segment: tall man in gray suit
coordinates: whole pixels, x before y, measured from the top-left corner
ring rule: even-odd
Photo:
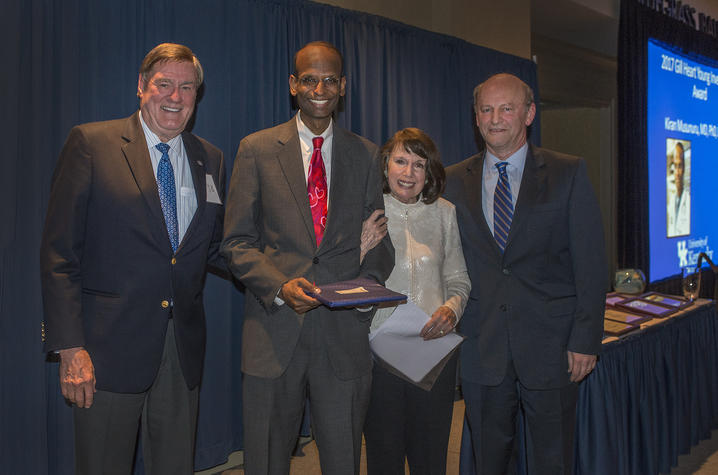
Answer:
[[[297,100],[300,113],[284,124],[252,134],[240,142],[229,189],[222,251],[233,273],[247,288],[242,345],[245,448],[245,469],[248,474],[288,474],[291,454],[297,438],[305,400],[308,395],[323,474],[358,474],[362,426],[368,403],[372,365],[367,338],[371,314],[354,309],[330,310],[306,293],[323,284],[365,275],[383,283],[393,269],[394,251],[388,236],[366,255],[360,266],[360,238],[362,223],[376,208],[383,208],[378,152],[374,144],[337,126],[331,117],[346,89],[342,56],[330,43],[314,42],[296,52],[293,73],[289,78],[289,91]]]
[[[527,461],[529,474],[567,474],[572,472],[573,437],[578,383],[594,368],[601,343],[607,273],[600,211],[582,159],[527,145],[527,129],[537,113],[531,88],[515,76],[500,73],[476,87],[474,94],[476,120],[487,150],[447,169],[446,197],[455,204],[465,258],[473,286],[460,328],[467,338],[461,349],[461,382],[474,443],[474,454],[482,475],[508,474],[516,437],[516,417],[521,407],[527,433]]]
[[[139,111],[128,118],[80,125],[72,129],[59,158],[53,178],[41,249],[41,268],[47,351],[59,351],[62,394],[74,405],[76,472],[82,474],[130,474],[141,420],[145,467],[147,474],[192,473],[199,387],[205,351],[205,319],[202,298],[207,264],[225,268],[219,252],[223,215],[224,170],[222,153],[212,145],[184,130],[195,109],[197,91],[204,79],[201,65],[189,47],[166,43],[151,49],[142,63],[138,80]]]

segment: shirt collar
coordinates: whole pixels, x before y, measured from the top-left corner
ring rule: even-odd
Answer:
[[[297,127],[300,139],[305,142],[312,143],[313,138],[317,137],[304,123],[301,119],[301,111],[299,111],[296,116],[297,122]],[[334,119],[330,118],[330,122],[327,128],[319,136],[323,138],[325,142],[333,136],[333,120]]]
[[[528,144],[524,143],[517,151],[504,160],[510,165],[507,169],[507,173],[510,173],[512,168],[517,171],[522,171],[524,167],[528,150]],[[486,161],[488,168],[498,173],[496,166],[496,164],[501,161],[487,149],[486,154]]]
[[[149,127],[144,120],[140,110],[139,115],[140,120],[145,136],[145,138],[149,148],[154,148],[158,144],[163,142],[160,139]],[[180,134],[166,142],[170,147],[170,149],[178,153],[179,151],[178,147],[181,142],[181,134]]]

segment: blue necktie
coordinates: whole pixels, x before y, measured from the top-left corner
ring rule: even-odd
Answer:
[[[513,215],[513,207],[511,191],[506,170],[507,162],[503,161],[496,164],[499,174],[499,176],[494,195],[494,235],[497,243],[503,252],[506,246]]]
[[[157,171],[157,182],[161,206],[173,252],[177,249],[179,240],[178,235],[178,223],[176,201],[176,191],[173,167],[170,161],[168,153],[170,148],[168,144],[160,143],[155,146],[162,154]]]

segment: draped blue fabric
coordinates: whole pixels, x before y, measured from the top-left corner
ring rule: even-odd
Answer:
[[[224,150],[228,172],[240,140],[249,133],[287,120],[293,113],[287,82],[294,52],[307,41],[323,39],[332,42],[345,54],[348,89],[338,123],[380,144],[399,128],[410,126],[424,128],[436,141],[447,165],[477,152],[472,113],[472,90],[476,84],[495,72],[513,72],[536,89],[536,69],[530,61],[377,17],[304,1],[197,0],[11,0],[4,2],[0,19],[0,47],[4,69],[0,82],[3,97],[1,137],[3,171],[0,175],[0,375],[0,459],[3,473],[73,474],[72,416],[58,389],[57,363],[46,363],[39,334],[42,317],[38,248],[54,164],[70,128],[75,124],[128,116],[137,109],[136,88],[139,65],[146,52],[159,43],[169,41],[190,45],[202,62],[206,75],[204,92],[192,130]],[[198,470],[226,461],[226,455],[242,446],[240,351],[243,302],[242,287],[209,275],[205,295],[208,324],[206,368],[202,384],[196,462]]]
[[[678,456],[685,453],[700,441],[707,438],[718,425],[718,332],[716,308],[711,302],[616,342],[605,344],[595,369],[579,387],[575,441],[574,475],[610,474],[615,475],[635,475],[667,473],[676,465]],[[474,474],[474,461],[471,455],[468,427],[464,427],[461,456],[461,475]],[[520,461],[518,474],[527,474],[525,460]]]
[[[711,304],[702,307],[619,342],[604,345],[600,363],[581,387],[577,428],[575,474],[611,473],[621,474],[667,473],[677,462],[678,455],[687,453],[692,446],[709,437],[712,429],[718,427],[718,402],[716,388],[718,384],[718,332],[715,307]]]

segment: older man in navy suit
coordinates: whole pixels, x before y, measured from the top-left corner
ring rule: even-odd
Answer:
[[[468,270],[473,286],[460,328],[467,338],[461,349],[461,378],[467,413],[475,445],[474,452],[482,475],[508,474],[514,446],[517,413],[522,410],[527,434],[527,463],[530,474],[566,474],[572,471],[573,437],[578,384],[594,367],[601,345],[603,313],[607,275],[601,214],[582,159],[527,145],[527,130],[537,111],[530,87],[515,76],[499,73],[478,86],[474,92],[476,122],[486,143],[485,151],[447,169],[446,197],[456,205],[458,222]]]
[[[184,130],[194,112],[197,93],[203,79],[202,66],[189,48],[175,44],[161,44],[148,53],[141,66],[138,82],[140,110],[128,118],[80,125],[71,130],[54,173],[41,250],[41,265],[47,351],[59,351],[62,394],[74,405],[76,469],[79,474],[131,474],[140,420],[146,473],[154,474],[192,473],[199,386],[205,350],[205,325],[203,293],[207,264],[225,268],[219,253],[223,218],[224,170],[222,153],[209,143]]]

